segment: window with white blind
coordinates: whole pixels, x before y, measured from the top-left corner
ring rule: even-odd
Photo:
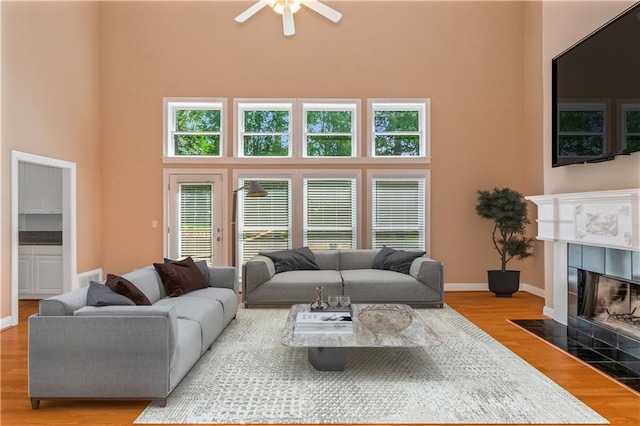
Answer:
[[[292,248],[291,229],[291,179],[255,178],[239,180],[239,188],[252,179],[258,181],[267,192],[267,197],[247,197],[245,191],[238,192],[238,202],[240,215],[238,223],[238,252],[239,266],[263,250],[283,250]]]
[[[372,192],[371,196],[372,214],[371,230],[372,248],[380,248],[385,245],[397,249],[420,249],[425,250],[425,178],[373,178],[372,183]]]
[[[357,198],[356,183],[354,179],[304,178],[304,222],[303,237],[304,245],[314,249],[349,249],[357,247]]]
[[[211,184],[180,184],[180,236],[178,257],[183,257],[190,256],[195,260],[206,260],[208,264],[212,264],[213,254],[213,231],[212,226],[214,222],[213,213],[213,193]]]

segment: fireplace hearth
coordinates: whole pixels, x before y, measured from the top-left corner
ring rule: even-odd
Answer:
[[[614,354],[616,360],[624,360],[635,372],[640,372],[640,280],[636,280],[634,269],[638,271],[638,252],[574,244],[568,244],[568,336],[587,347],[607,350]]]

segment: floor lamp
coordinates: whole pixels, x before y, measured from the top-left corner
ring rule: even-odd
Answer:
[[[236,255],[237,257],[237,241],[238,237],[237,232],[237,218],[238,214],[237,212],[238,192],[247,189],[247,197],[263,197],[267,196],[267,191],[256,181],[250,181],[233,191],[232,210],[232,266],[237,267]]]

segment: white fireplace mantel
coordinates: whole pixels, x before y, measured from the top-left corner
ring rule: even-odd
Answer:
[[[530,196],[524,197],[538,206],[538,240],[572,243],[631,250],[640,250],[640,188],[633,189]]]

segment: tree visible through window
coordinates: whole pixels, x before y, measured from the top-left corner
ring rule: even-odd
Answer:
[[[419,156],[425,156],[426,146],[426,103],[372,103],[370,108],[372,116],[372,130],[373,156],[378,157]]]
[[[246,105],[240,104],[241,118],[240,128],[241,156],[248,157],[286,157],[291,155],[291,104],[265,105]]]
[[[304,129],[305,157],[350,157],[354,155],[355,132],[356,124],[356,104],[345,104],[336,105],[326,104],[305,104],[303,108],[304,112]]]

